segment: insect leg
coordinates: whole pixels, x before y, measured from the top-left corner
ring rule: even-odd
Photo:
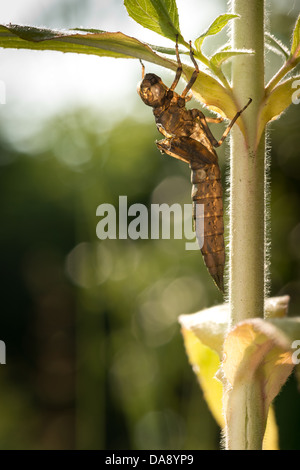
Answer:
[[[197,78],[199,71],[198,65],[194,57],[194,55],[192,49],[191,40],[190,42],[190,57],[195,67],[195,69],[189,81],[186,86],[181,95],[182,98],[186,98],[185,97],[193,85]]]
[[[224,119],[221,117],[216,118],[212,117],[206,117],[206,122],[213,123],[219,123],[223,121]]]
[[[220,118],[215,118],[217,120],[213,120],[214,118],[206,118],[204,114],[199,110],[197,109],[193,109],[192,111],[194,119],[198,118],[200,121],[205,132],[211,143],[214,147],[216,147],[220,145],[213,135],[207,123],[208,122],[222,122],[218,120]]]
[[[221,122],[222,118],[210,118],[206,118],[202,112],[198,110],[195,110],[196,115],[199,119],[207,134],[211,143],[214,147],[218,147],[222,144],[229,133],[232,127],[238,118],[242,113],[249,105],[252,101],[251,97],[247,104],[238,112],[236,114],[226,129],[221,138],[219,141],[216,140],[208,126],[207,122]]]
[[[145,73],[145,67],[141,59],[140,58],[140,62],[142,67],[142,81],[144,79]]]
[[[157,128],[160,133],[167,139],[171,139],[171,138],[175,137],[175,135],[167,132],[165,128],[164,128],[162,124],[158,123],[157,124]]]
[[[250,98],[247,104],[239,111],[236,114],[226,129],[221,138],[217,143],[218,144],[213,143],[214,146],[217,147],[221,145],[229,133],[232,127],[238,118],[243,112],[249,106],[252,101],[252,99]]]
[[[189,93],[185,98],[185,102],[187,103],[189,101],[193,98],[193,94],[191,93]]]
[[[176,73],[175,78],[170,88],[171,91],[174,91],[178,83],[182,73],[182,65],[181,60],[179,55],[178,46],[178,35],[176,35],[176,43],[175,47],[176,55],[178,66]]]
[[[166,138],[163,140],[156,142],[159,150],[173,157],[181,160],[189,164],[194,166],[194,164],[201,165],[199,166],[206,164],[213,165],[217,163],[217,156],[213,148],[212,151],[206,147],[200,142],[188,137],[177,137],[162,131],[163,130],[159,129],[160,131]]]

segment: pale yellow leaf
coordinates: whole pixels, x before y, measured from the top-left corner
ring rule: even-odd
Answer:
[[[215,376],[215,375],[219,368],[220,364],[220,360],[217,353],[206,346],[196,337],[194,333],[182,327],[182,333],[184,340],[185,349],[190,363],[196,375],[204,395],[206,401],[212,414],[219,425],[222,429],[224,426],[224,421],[222,411],[222,384]]]

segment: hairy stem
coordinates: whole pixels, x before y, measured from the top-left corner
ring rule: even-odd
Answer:
[[[246,133],[246,139],[236,125],[231,137],[231,184],[230,207],[230,278],[229,295],[232,327],[240,321],[255,317],[264,317],[265,276],[265,135],[256,148],[257,117],[260,105],[264,95],[264,0],[232,0],[232,12],[241,16],[233,22],[233,49],[251,49],[256,52],[252,55],[243,55],[234,59],[232,74],[232,83],[235,100],[241,109],[250,97],[253,101],[243,116]],[[226,445],[228,449],[258,449],[262,447],[263,423],[259,412],[261,400],[260,390],[253,376],[253,383],[242,385],[231,397],[229,392],[225,402],[231,405],[225,409],[227,428]]]

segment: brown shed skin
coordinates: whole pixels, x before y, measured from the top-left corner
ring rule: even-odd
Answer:
[[[145,104],[152,107],[157,127],[165,139],[155,142],[160,151],[189,164],[192,172],[192,194],[194,227],[204,260],[209,272],[218,288],[224,293],[224,276],[225,256],[223,210],[221,175],[217,155],[214,148],[220,146],[225,139],[233,125],[242,113],[251,103],[252,99],[238,112],[227,127],[219,141],[214,138],[208,126],[208,122],[221,122],[223,118],[206,118],[200,110],[196,109],[187,110],[185,105],[191,98],[189,92],[196,80],[199,72],[198,66],[194,58],[191,43],[190,44],[190,57],[195,67],[195,69],[181,96],[174,91],[178,83],[182,72],[182,66],[178,49],[177,39],[175,48],[178,66],[174,80],[169,89],[157,75],[151,73],[144,75],[144,67],[142,63],[142,80],[138,88],[138,93]],[[197,214],[197,206],[201,203],[204,207],[204,240],[201,239],[198,221],[203,216]]]
[[[158,76],[154,74],[146,74],[139,88],[139,93],[145,104],[152,106],[158,130],[164,135],[164,139],[156,143],[159,150],[173,157],[188,163],[192,171],[192,193],[194,226],[197,231],[196,204],[204,204],[204,238],[201,250],[204,260],[209,272],[220,290],[224,292],[224,284],[223,280],[225,257],[222,191],[221,178],[217,155],[214,149],[204,124],[205,116],[197,109],[187,110],[185,106],[187,98],[183,98],[174,91],[166,87]]]

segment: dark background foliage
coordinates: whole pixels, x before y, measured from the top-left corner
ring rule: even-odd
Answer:
[[[0,109],[0,250],[1,255],[0,274],[1,298],[0,337],[7,345],[7,365],[1,365],[0,408],[0,449],[219,449],[220,432],[208,409],[186,357],[177,319],[181,313],[191,313],[222,301],[203,264],[200,253],[183,249],[185,240],[99,240],[96,235],[96,209],[99,204],[111,203],[118,209],[119,195],[127,195],[128,204],[141,203],[149,207],[152,202],[189,204],[190,200],[189,169],[182,164],[159,154],[154,143],[158,136],[150,109],[145,109],[135,92],[139,74],[131,85],[130,112],[123,115],[117,110],[127,105],[111,95],[112,110],[96,102],[94,107],[75,101],[37,120],[28,108],[12,104],[19,114],[10,113],[10,98]],[[283,117],[269,126],[270,196],[270,292],[272,296],[287,294],[291,296],[290,315],[300,315],[300,200],[299,105],[291,105]],[[300,404],[296,381],[292,376],[275,402],[281,449],[300,449]],[[85,16],[95,8],[95,2],[73,2],[60,0],[50,9],[44,8],[32,16],[31,23],[62,27],[82,26]],[[270,2],[270,30],[288,45],[300,4],[295,1],[290,11],[275,1]],[[110,2],[110,17],[115,19],[114,31],[123,28],[118,22],[127,12],[116,2]],[[225,185],[228,172],[228,150],[219,149],[220,163]],[[281,61],[268,52],[268,75]],[[32,122],[30,133],[22,134],[21,129],[27,125]],[[97,25],[84,23],[85,27],[102,27],[100,14]],[[211,127],[217,136],[222,133],[222,127]],[[222,12],[226,11],[225,2],[218,2]],[[120,61],[120,70],[127,67],[126,61]],[[167,83],[171,76],[160,72]],[[35,53],[36,60],[40,61],[43,53]]]

